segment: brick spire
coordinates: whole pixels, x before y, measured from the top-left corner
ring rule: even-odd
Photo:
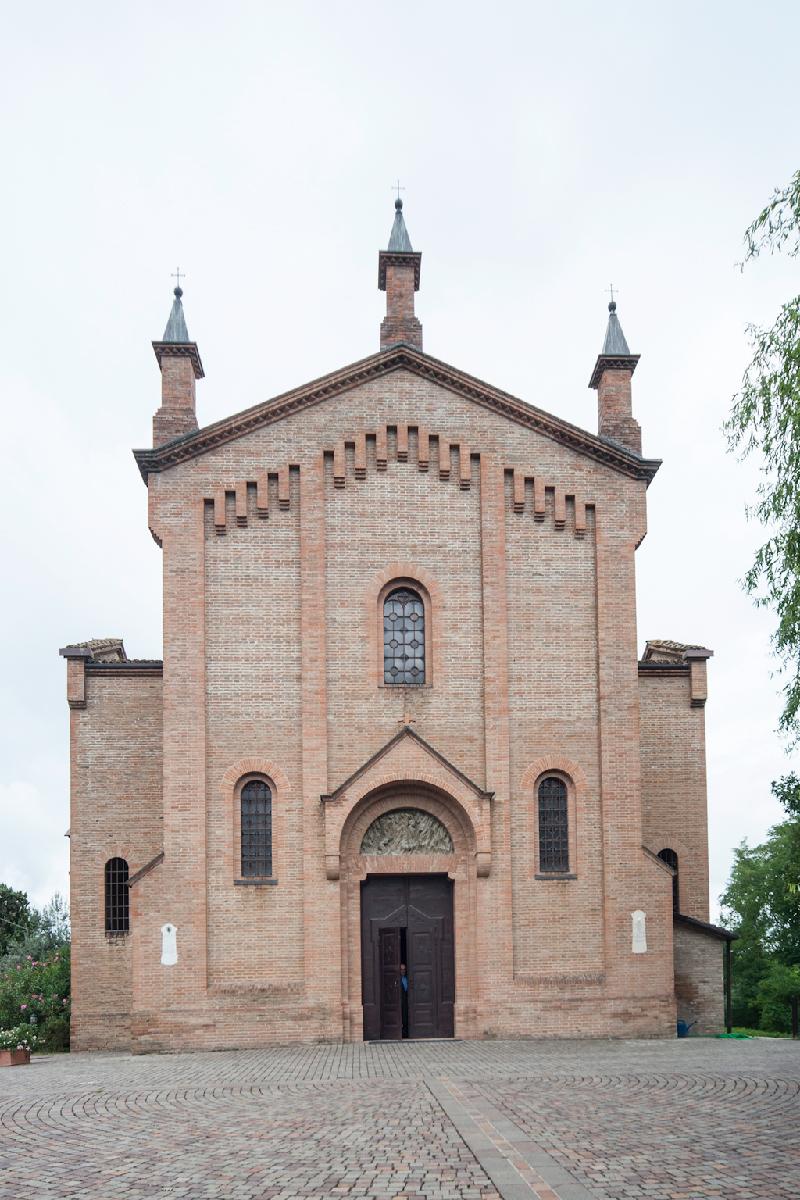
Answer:
[[[632,398],[631,379],[640,356],[631,354],[616,312],[617,305],[613,298],[608,306],[609,318],[603,347],[598,357],[588,386],[598,391],[598,432],[601,437],[605,437],[641,454],[641,428],[632,415]]]
[[[379,289],[387,292],[386,316],[381,324],[380,337],[380,349],[384,350],[400,343],[408,344],[417,349],[422,350],[422,327],[414,312],[414,292],[419,290],[421,254],[413,251],[403,215],[403,203],[399,196],[395,203],[395,216],[387,250],[379,253]]]
[[[174,288],[174,300],[162,340],[152,343],[162,376],[162,402],[153,419],[153,446],[157,447],[199,428],[195,411],[195,379],[205,377],[197,345],[190,340],[182,304],[183,289],[179,285]]]

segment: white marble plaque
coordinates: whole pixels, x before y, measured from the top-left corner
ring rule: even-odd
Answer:
[[[168,923],[161,927],[162,942],[161,959],[161,964],[167,966],[174,965],[178,962],[177,945],[177,928],[173,925]]]
[[[647,953],[646,932],[646,914],[641,910],[636,910],[631,914],[632,922],[632,953]]]

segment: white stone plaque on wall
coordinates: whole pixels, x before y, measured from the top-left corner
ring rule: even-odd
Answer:
[[[162,942],[161,959],[161,964],[167,966],[176,964],[178,960],[177,947],[177,928],[173,925],[168,923],[161,927]]]
[[[646,934],[646,914],[640,910],[636,910],[631,914],[632,922],[632,953],[643,953],[647,952]]]

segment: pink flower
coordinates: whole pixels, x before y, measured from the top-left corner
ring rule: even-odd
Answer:
[[[66,1005],[67,1003],[67,999],[65,998],[63,999],[62,1000],[62,1005]]]
[[[21,1004],[20,1007],[21,1010],[26,1010],[28,1006],[27,1004]]]

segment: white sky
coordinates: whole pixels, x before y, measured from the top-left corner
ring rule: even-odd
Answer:
[[[707,712],[712,902],[724,886],[735,843],[760,839],[783,812],[770,798],[769,782],[792,766],[776,733],[781,698],[769,656],[770,615],[755,610],[738,585],[760,535],[744,518],[756,475],[727,455],[720,427],[747,360],[746,322],[768,323],[797,287],[797,263],[769,259],[738,273],[744,228],[797,167],[797,55],[800,9],[795,3],[455,3],[153,3],[51,3],[6,6],[0,51],[2,287],[0,291],[0,396],[3,402],[4,462],[0,807],[0,880],[25,889],[37,904],[67,888],[68,716],[61,645],[93,636],[123,636],[129,655],[161,657],[160,556],[146,528],[146,493],[129,450],[148,444],[161,381],[149,342],[162,335],[177,263],[186,271],[184,306],[208,375],[198,386],[198,417],[203,425],[377,350],[384,298],[376,289],[377,255],[392,226],[392,180],[402,180],[408,229],[424,263],[418,305],[427,351],[589,430],[596,427],[595,395],[586,385],[605,331],[608,281],[619,287],[619,314],[632,351],[643,355],[633,383],[646,454],[665,459],[649,493],[649,534],[639,553],[639,638],[671,637],[714,647]]]

